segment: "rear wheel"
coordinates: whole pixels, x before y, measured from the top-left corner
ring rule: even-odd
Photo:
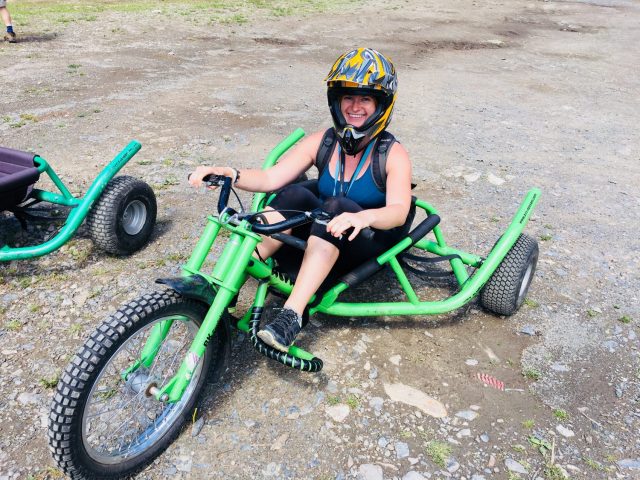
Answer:
[[[524,233],[518,239],[481,291],[480,296],[480,302],[483,307],[492,312],[499,315],[512,315],[520,308],[525,299],[535,272],[539,251],[537,241]]]
[[[147,242],[153,230],[155,224],[157,211],[156,199],[153,191],[149,185],[142,181],[130,176],[120,176],[111,180],[89,213],[87,220],[90,235],[95,244],[109,253],[121,255],[128,255],[143,247]]]
[[[161,403],[148,392],[152,386],[160,387],[174,376],[186,355],[207,311],[206,305],[182,297],[173,290],[146,295],[129,303],[105,321],[91,336],[67,367],[57,388],[49,418],[49,445],[57,464],[73,479],[111,479],[127,477],[142,469],[171,444],[191,414],[210,370],[221,372],[225,358],[226,339],[221,328],[217,328],[208,343],[203,357],[199,360],[191,380],[180,401],[176,403]],[[170,328],[151,365],[133,368],[142,357],[143,349],[155,327],[170,324]]]

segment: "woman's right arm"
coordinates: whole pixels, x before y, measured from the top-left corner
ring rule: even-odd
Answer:
[[[236,169],[232,167],[198,166],[190,176],[189,183],[196,188],[202,184],[202,179],[209,174],[221,175],[229,177],[233,180],[237,179],[235,186],[245,191],[258,192],[269,192],[277,190],[292,182],[313,165],[319,144],[324,131],[319,131],[306,137],[279,160],[277,164],[267,170],[257,169]]]

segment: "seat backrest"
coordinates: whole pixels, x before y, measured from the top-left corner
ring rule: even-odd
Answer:
[[[35,154],[3,147],[0,147],[0,211],[11,208],[23,202],[30,193],[32,185],[38,180],[40,173],[34,163]]]

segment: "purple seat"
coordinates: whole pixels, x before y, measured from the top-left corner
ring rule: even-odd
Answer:
[[[39,178],[40,174],[34,163],[35,154],[11,149],[0,146],[0,211],[11,209],[26,200],[31,190],[33,185]]]

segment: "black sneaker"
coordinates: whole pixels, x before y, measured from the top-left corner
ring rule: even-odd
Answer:
[[[299,321],[299,315],[294,311],[288,308],[283,308],[269,325],[260,330],[257,335],[262,341],[278,350],[286,353],[293,342],[297,334],[300,332],[301,328]]]

